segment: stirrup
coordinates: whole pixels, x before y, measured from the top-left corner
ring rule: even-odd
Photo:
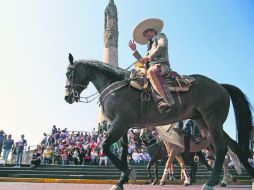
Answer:
[[[171,106],[163,100],[162,100],[158,102],[158,108],[160,113],[170,112],[169,111],[171,110]]]

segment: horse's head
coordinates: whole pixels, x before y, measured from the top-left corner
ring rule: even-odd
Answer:
[[[140,130],[142,131],[141,132],[139,137],[143,143],[147,146],[154,140],[156,140],[155,137],[155,136],[151,130],[153,130],[148,128],[144,128]]]
[[[71,104],[76,101],[77,103],[80,99],[80,93],[85,89],[86,89],[89,83],[89,74],[85,72],[83,69],[81,73],[81,68],[79,63],[75,61],[74,63],[73,59],[74,60],[72,55],[70,53],[69,55],[69,61],[70,63],[68,67],[67,66],[67,71],[66,75],[67,77],[66,84],[65,89],[66,87],[65,96],[65,100],[69,103]]]

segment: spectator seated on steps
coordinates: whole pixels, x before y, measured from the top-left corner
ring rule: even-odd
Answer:
[[[46,164],[51,164],[52,163],[53,153],[53,152],[50,146],[47,146],[45,150],[43,152],[43,163]]]
[[[80,161],[80,153],[79,148],[76,147],[74,150],[73,156],[73,160],[75,165],[79,165]]]
[[[58,163],[56,164],[60,165],[61,163],[61,153],[58,147],[55,147],[54,154],[54,164]]]
[[[38,166],[40,165],[41,161],[41,156],[40,151],[39,151],[36,149],[35,148],[33,155],[32,154],[31,167],[29,168],[33,169]]]

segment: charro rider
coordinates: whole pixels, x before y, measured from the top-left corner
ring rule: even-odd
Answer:
[[[160,33],[163,27],[163,21],[159,19],[152,18],[143,21],[136,26],[133,32],[133,40],[129,40],[129,47],[133,52],[133,56],[138,60],[144,64],[148,70],[147,71],[147,75],[154,89],[158,93],[157,98],[158,109],[161,113],[170,111],[171,107],[174,103],[172,96],[168,90],[167,90],[162,76],[168,74],[171,70],[169,62],[168,53],[168,42],[167,38],[164,33]],[[142,57],[139,53],[136,48],[136,43],[143,45],[147,44],[148,47],[146,56]]]

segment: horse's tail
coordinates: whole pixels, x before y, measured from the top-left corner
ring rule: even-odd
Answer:
[[[222,86],[226,89],[229,94],[231,98],[234,109],[237,131],[237,137],[238,145],[242,150],[245,153],[249,156],[251,155],[250,153],[250,149],[251,133],[253,127],[252,120],[251,106],[244,93],[238,88],[232,85],[226,84],[222,84]]]

